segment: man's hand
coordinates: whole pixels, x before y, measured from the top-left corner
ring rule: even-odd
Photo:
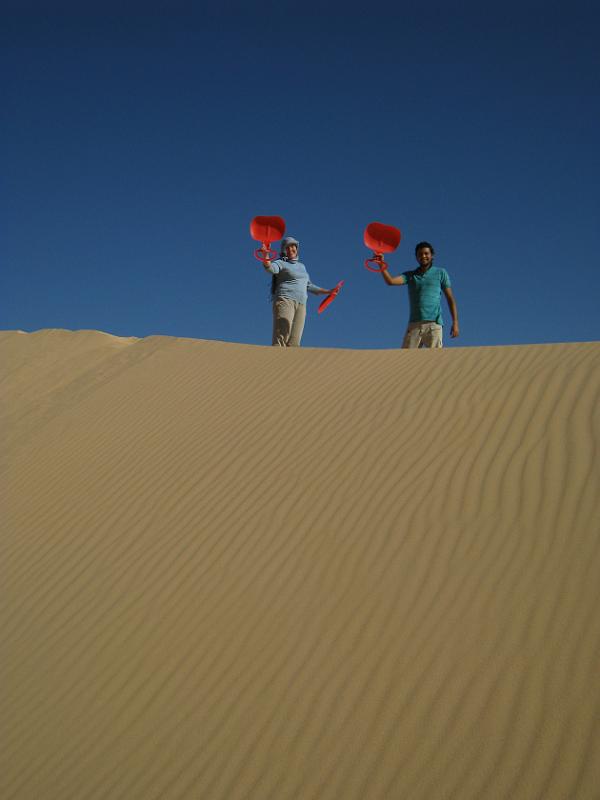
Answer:
[[[451,330],[450,336],[451,334],[451,338],[457,338],[459,335],[459,327],[457,322],[453,322]]]

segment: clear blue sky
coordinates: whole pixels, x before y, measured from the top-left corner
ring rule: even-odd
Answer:
[[[0,35],[2,192],[2,328],[31,330],[47,327],[98,329],[125,336],[167,335],[268,344],[271,326],[267,276],[253,256],[248,222],[259,213],[283,216],[314,282],[327,287],[345,278],[344,291],[323,315],[317,316],[318,299],[310,298],[304,346],[368,348],[399,347],[407,316],[406,289],[385,286],[381,277],[365,271],[362,231],[370,220],[398,226],[404,238],[389,262],[392,274],[414,266],[414,244],[424,238],[436,245],[436,264],[449,270],[460,313],[461,337],[447,346],[599,340],[600,263],[600,84],[599,11],[595,2],[422,2],[418,3],[236,2],[53,3],[5,1]]]

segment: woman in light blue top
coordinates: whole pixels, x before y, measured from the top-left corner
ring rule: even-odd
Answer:
[[[304,264],[298,261],[299,241],[289,236],[282,240],[280,258],[273,261],[265,260],[262,265],[272,276],[273,334],[272,345],[285,347],[300,346],[306,315],[307,292],[317,295],[326,295],[333,291],[316,286],[312,283]]]

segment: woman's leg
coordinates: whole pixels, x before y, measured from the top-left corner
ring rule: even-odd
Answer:
[[[280,298],[273,303],[273,328],[272,345],[284,347],[288,345],[295,313],[295,301],[284,298]]]
[[[288,341],[288,346],[300,346],[302,336],[305,322],[306,312],[306,304],[296,303],[296,306],[290,334]]]

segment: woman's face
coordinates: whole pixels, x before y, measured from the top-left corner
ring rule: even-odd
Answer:
[[[296,259],[298,252],[298,246],[295,244],[288,244],[285,249],[286,254],[287,258],[292,259]]]

